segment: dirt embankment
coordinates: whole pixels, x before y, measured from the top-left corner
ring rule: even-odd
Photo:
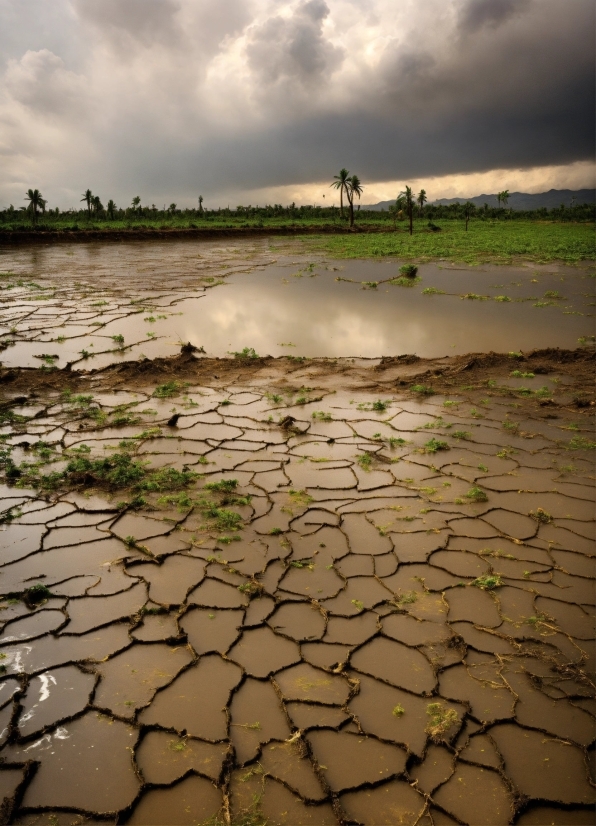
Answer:
[[[489,382],[506,378],[517,369],[540,376],[561,371],[563,365],[568,384],[560,387],[554,395],[564,391],[579,394],[588,404],[595,398],[593,377],[596,354],[595,350],[566,350],[555,348],[530,351],[522,354],[482,353],[432,359],[425,359],[409,354],[378,359],[262,357],[241,359],[198,356],[193,345],[184,345],[178,356],[126,362],[87,372],[72,371],[68,369],[10,368],[0,369],[0,385],[12,395],[16,392],[28,392],[40,388],[61,390],[65,387],[75,390],[88,385],[89,381],[99,382],[102,386],[129,390],[170,381],[198,383],[208,386],[227,386],[249,382],[274,387],[314,385],[320,388],[348,389],[387,392],[421,386],[421,394],[455,392],[469,386],[490,388]]]
[[[353,232],[390,232],[391,228],[366,227],[349,228],[343,225],[325,225],[321,226],[297,225],[299,226],[265,227],[252,226],[244,227],[182,228],[148,228],[111,229],[49,230],[26,230],[0,231],[0,244],[10,244],[14,245],[38,243],[105,241],[154,240],[178,240],[190,238],[205,239],[240,237],[285,236],[292,236],[310,234],[347,234]]]

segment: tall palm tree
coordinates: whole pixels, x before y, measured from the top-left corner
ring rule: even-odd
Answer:
[[[344,218],[343,201],[343,195],[345,191],[349,202],[348,187],[350,178],[348,169],[342,168],[339,173],[339,175],[334,176],[334,181],[329,187],[337,189],[340,191],[340,216]]]
[[[93,196],[92,202],[93,208],[94,213],[98,216],[101,211],[103,211],[103,204],[102,204],[99,196]]]
[[[109,219],[113,221],[116,208],[114,201],[111,198],[108,202],[106,210],[107,210],[107,214]]]
[[[509,197],[509,193],[508,189],[498,193],[497,196],[499,207],[501,203],[505,206],[508,202]]]
[[[26,209],[31,213],[34,224],[37,222],[37,212],[39,208],[43,213],[45,210],[46,202],[43,198],[40,191],[37,189],[33,190],[29,189],[26,194],[25,200],[30,201]]]
[[[204,211],[203,206],[203,197],[201,194],[198,198],[199,208],[199,213],[201,213],[201,215]]]
[[[413,233],[413,218],[414,198],[413,193],[411,187],[406,185],[403,193],[400,194],[400,197],[403,197],[406,211],[408,215],[409,219],[409,234],[412,235]]]
[[[354,198],[356,195],[359,199],[363,190],[363,187],[357,175],[353,175],[346,180],[346,193],[348,197],[350,218],[350,228],[353,228],[354,224]]]
[[[88,217],[91,218],[91,206],[93,198],[92,190],[87,189],[81,198],[81,202],[84,201],[87,203]]]
[[[141,199],[138,195],[134,197],[133,198],[131,204],[132,207],[134,211],[140,210]]]
[[[424,205],[427,201],[427,195],[425,190],[422,188],[417,197],[417,202],[419,206],[419,213],[422,217]]]

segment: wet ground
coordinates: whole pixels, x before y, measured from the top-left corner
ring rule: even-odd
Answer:
[[[248,347],[263,355],[366,357],[403,353],[428,357],[475,352],[522,350],[552,346],[574,348],[581,337],[593,336],[595,296],[593,266],[538,265],[465,267],[442,262],[420,265],[416,279],[400,277],[398,261],[327,261],[320,256],[300,257],[300,243],[269,240],[227,242],[141,242],[50,245],[0,249],[1,292],[0,341],[13,344],[1,354],[5,366],[73,365],[78,369],[98,368],[115,360],[172,355],[187,341],[217,357]]]
[[[0,369],[3,480],[0,486],[0,732],[0,794],[3,822],[50,826],[90,822],[153,824],[481,824],[589,824],[594,812],[595,665],[593,352],[584,349],[436,359],[212,359],[188,350],[175,358],[124,364],[85,374],[54,369]],[[439,295],[423,299],[469,306],[459,298]],[[374,293],[348,284],[361,302]],[[2,354],[19,354],[20,342]]]

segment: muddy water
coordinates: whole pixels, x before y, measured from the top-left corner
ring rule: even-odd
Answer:
[[[41,496],[11,483],[0,485],[0,665],[1,789],[6,820],[13,823],[262,824],[565,824],[592,823],[594,802],[595,664],[594,464],[590,408],[572,407],[572,394],[582,391],[572,374],[542,363],[553,401],[546,406],[511,387],[510,366],[486,370],[481,383],[420,400],[399,387],[400,371],[359,373],[347,363],[316,390],[309,366],[298,366],[289,381],[273,364],[269,378],[214,387],[193,384],[163,402],[152,396],[154,384],[114,389],[106,382],[88,383],[96,414],[91,419],[79,405],[46,390],[16,407],[2,430],[15,460],[36,461],[31,445],[42,439],[54,452],[45,472],[61,468],[68,451],[88,444],[92,456],[107,456],[126,435],[131,450],[155,467],[186,467],[201,474],[184,498],[169,501],[148,493],[144,509],[122,508],[129,492],[107,493],[82,485]],[[209,482],[234,479],[240,501],[226,506],[242,518],[236,532],[210,526],[199,504]],[[114,411],[120,403],[153,410],[149,432],[142,423],[115,426]],[[38,582],[49,589],[44,599],[28,606],[19,595]],[[347,284],[361,302],[372,294]],[[295,420],[290,430],[278,424],[287,415]],[[175,426],[165,424],[174,410],[181,414]],[[461,299],[437,297],[460,308]],[[365,391],[372,381],[385,390]]]
[[[426,358],[472,352],[523,350],[553,346],[575,348],[579,337],[594,335],[594,281],[588,268],[559,265],[458,267],[443,262],[420,265],[418,279],[402,285],[389,282],[399,276],[400,261],[333,261],[302,252],[298,242],[242,241],[226,242],[94,243],[0,249],[0,270],[12,274],[1,278],[3,305],[0,314],[0,341],[13,344],[1,354],[5,366],[74,365],[78,368],[100,367],[113,361],[173,354],[186,340],[218,357],[249,347],[263,355],[376,357],[411,352]]]

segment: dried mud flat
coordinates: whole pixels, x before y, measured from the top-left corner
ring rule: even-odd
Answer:
[[[209,359],[187,349],[179,357],[113,366],[91,373],[18,369],[0,371],[4,480],[0,488],[1,602],[0,779],[4,822],[27,824],[119,823],[346,824],[592,824],[594,801],[594,515],[593,352],[545,351],[511,357],[492,354],[426,361],[412,357],[376,360]]]

